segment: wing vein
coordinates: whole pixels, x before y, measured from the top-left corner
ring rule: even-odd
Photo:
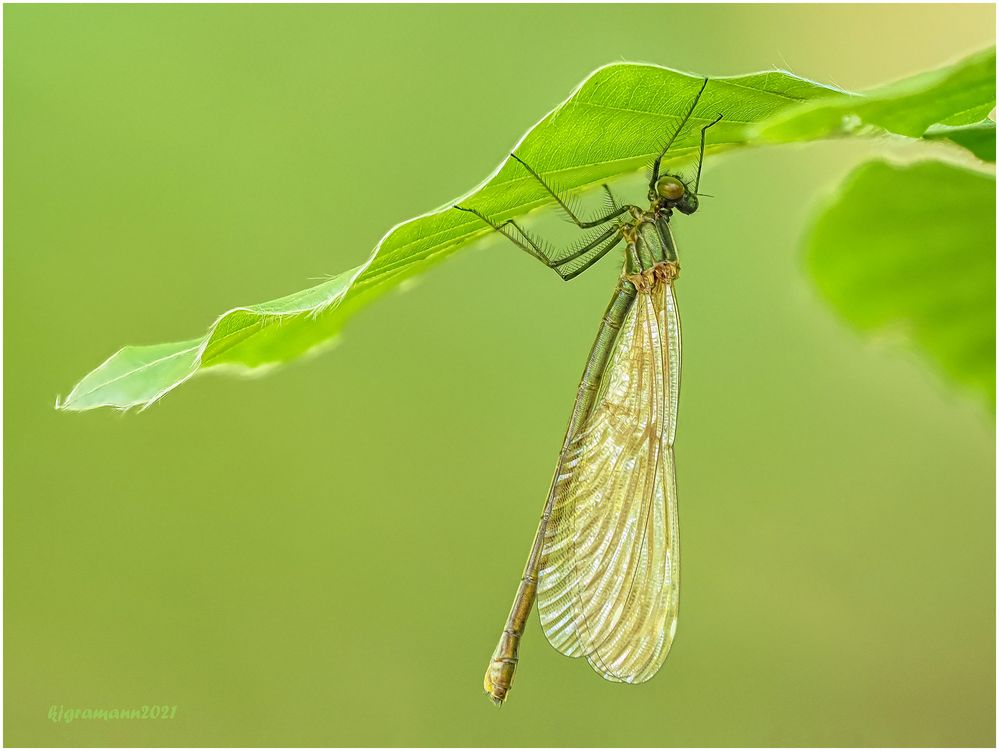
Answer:
[[[668,652],[675,629],[678,581],[674,469],[672,449],[679,375],[679,322],[669,281],[640,292],[622,327],[591,412],[562,453],[553,490],[553,514],[545,536],[539,575],[538,605],[546,635],[556,649],[573,657],[584,656],[605,679],[640,683],[655,674]]]

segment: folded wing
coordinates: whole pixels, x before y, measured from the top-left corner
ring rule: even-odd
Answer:
[[[638,683],[653,677],[665,659],[675,634],[679,594],[678,535],[673,451],[680,369],[680,326],[671,282],[657,279],[650,289],[641,290],[622,327],[591,412],[564,447],[553,487],[552,514],[546,529],[539,572],[538,605],[543,628],[550,643],[563,654],[574,657],[585,656],[596,671],[609,680]]]

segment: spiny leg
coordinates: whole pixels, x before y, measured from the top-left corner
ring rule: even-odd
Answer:
[[[565,264],[582,256],[609,238],[620,229],[618,225],[609,228],[598,236],[590,240],[583,245],[573,250],[565,257],[555,261],[554,257],[558,254],[544,249],[513,218],[497,224],[476,209],[455,206],[456,209],[473,214],[499,232],[546,265],[552,268]],[[522,237],[523,241],[503,231],[506,226],[512,226]],[[527,242],[527,247],[522,243]]]
[[[633,243],[629,243],[626,253],[627,255],[626,268],[629,273],[638,273],[641,269],[641,263],[637,253],[636,247]],[[610,209],[616,209],[620,205],[614,195],[610,188],[607,184],[602,184],[601,186],[606,195],[607,203]]]
[[[715,125],[723,119],[723,114],[719,114],[717,118],[703,127],[701,130],[699,154],[698,156],[696,177],[694,189],[694,193],[697,194],[703,161],[705,147],[706,131]]]
[[[556,261],[551,259],[532,237],[512,219],[497,224],[476,209],[454,205],[455,209],[475,215],[533,257],[556,272],[564,281],[569,281],[597,261],[611,249],[620,237],[620,225],[614,225],[589,242],[572,252],[567,256]],[[612,238],[616,234],[617,238],[607,246],[600,249],[598,253],[580,269],[566,275],[560,267],[583,256]],[[508,226],[512,227],[521,235],[523,241],[503,230]]]
[[[495,223],[482,213],[475,209],[455,205],[454,209],[473,214],[536,259],[547,266],[552,267],[552,264],[537,243],[524,232],[515,221],[511,219],[499,224]],[[526,243],[504,231],[504,228],[509,225],[513,226],[525,239]]]
[[[619,205],[613,194],[611,190],[607,184],[602,184],[601,186],[605,193],[609,208],[616,211],[619,207]]]
[[[569,273],[564,274],[560,271],[556,270],[565,281],[570,281],[584,272],[591,267],[619,243],[623,239],[623,235],[617,233],[607,245],[599,250],[592,258],[587,260],[581,267]],[[570,258],[565,261],[561,261],[558,265],[566,264]]]
[[[615,208],[612,212],[601,218],[590,221],[582,221],[564,200],[560,197],[532,167],[515,154],[511,153],[511,157],[523,166],[552,197],[578,227],[585,229],[595,227],[605,223],[616,217],[629,211],[632,207],[627,205]]]
[[[678,126],[660,153],[654,161],[652,175],[649,185],[650,191],[654,191],[660,175],[660,169],[661,161],[683,129],[693,112],[701,96],[705,89],[709,79],[705,78],[701,87]]]

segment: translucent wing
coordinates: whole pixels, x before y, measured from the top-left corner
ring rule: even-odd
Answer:
[[[594,669],[609,680],[637,683],[650,679],[664,662],[675,633],[679,596],[678,526],[673,452],[680,371],[680,325],[671,279],[657,276],[651,285],[642,285],[620,332],[592,411],[562,451],[553,488],[552,514],[545,533],[539,571],[538,606],[546,637],[556,649],[570,657],[585,656]]]

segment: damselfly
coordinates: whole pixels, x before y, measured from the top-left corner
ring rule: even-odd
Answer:
[[[594,221],[583,221],[537,172],[517,156],[511,155],[537,180],[580,229],[608,226],[578,249],[558,256],[529,234],[513,219],[498,224],[471,207],[454,207],[474,214],[567,280],[579,275],[623,241],[625,245],[624,268],[586,363],[555,474],[517,594],[485,676],[484,689],[498,705],[506,699],[518,661],[518,649],[530,611],[537,599],[542,626],[551,645],[566,656],[585,657],[602,678],[636,684],[650,679],[662,665],[674,640],[679,602],[679,540],[673,451],[680,380],[680,322],[673,286],[680,269],[670,223],[673,212],[695,213],[707,130],[721,119],[721,114],[701,128],[695,180],[660,172],[662,160],[687,125],[707,84],[707,78],[652,166],[647,208],[617,202],[606,185],[610,212]]]

